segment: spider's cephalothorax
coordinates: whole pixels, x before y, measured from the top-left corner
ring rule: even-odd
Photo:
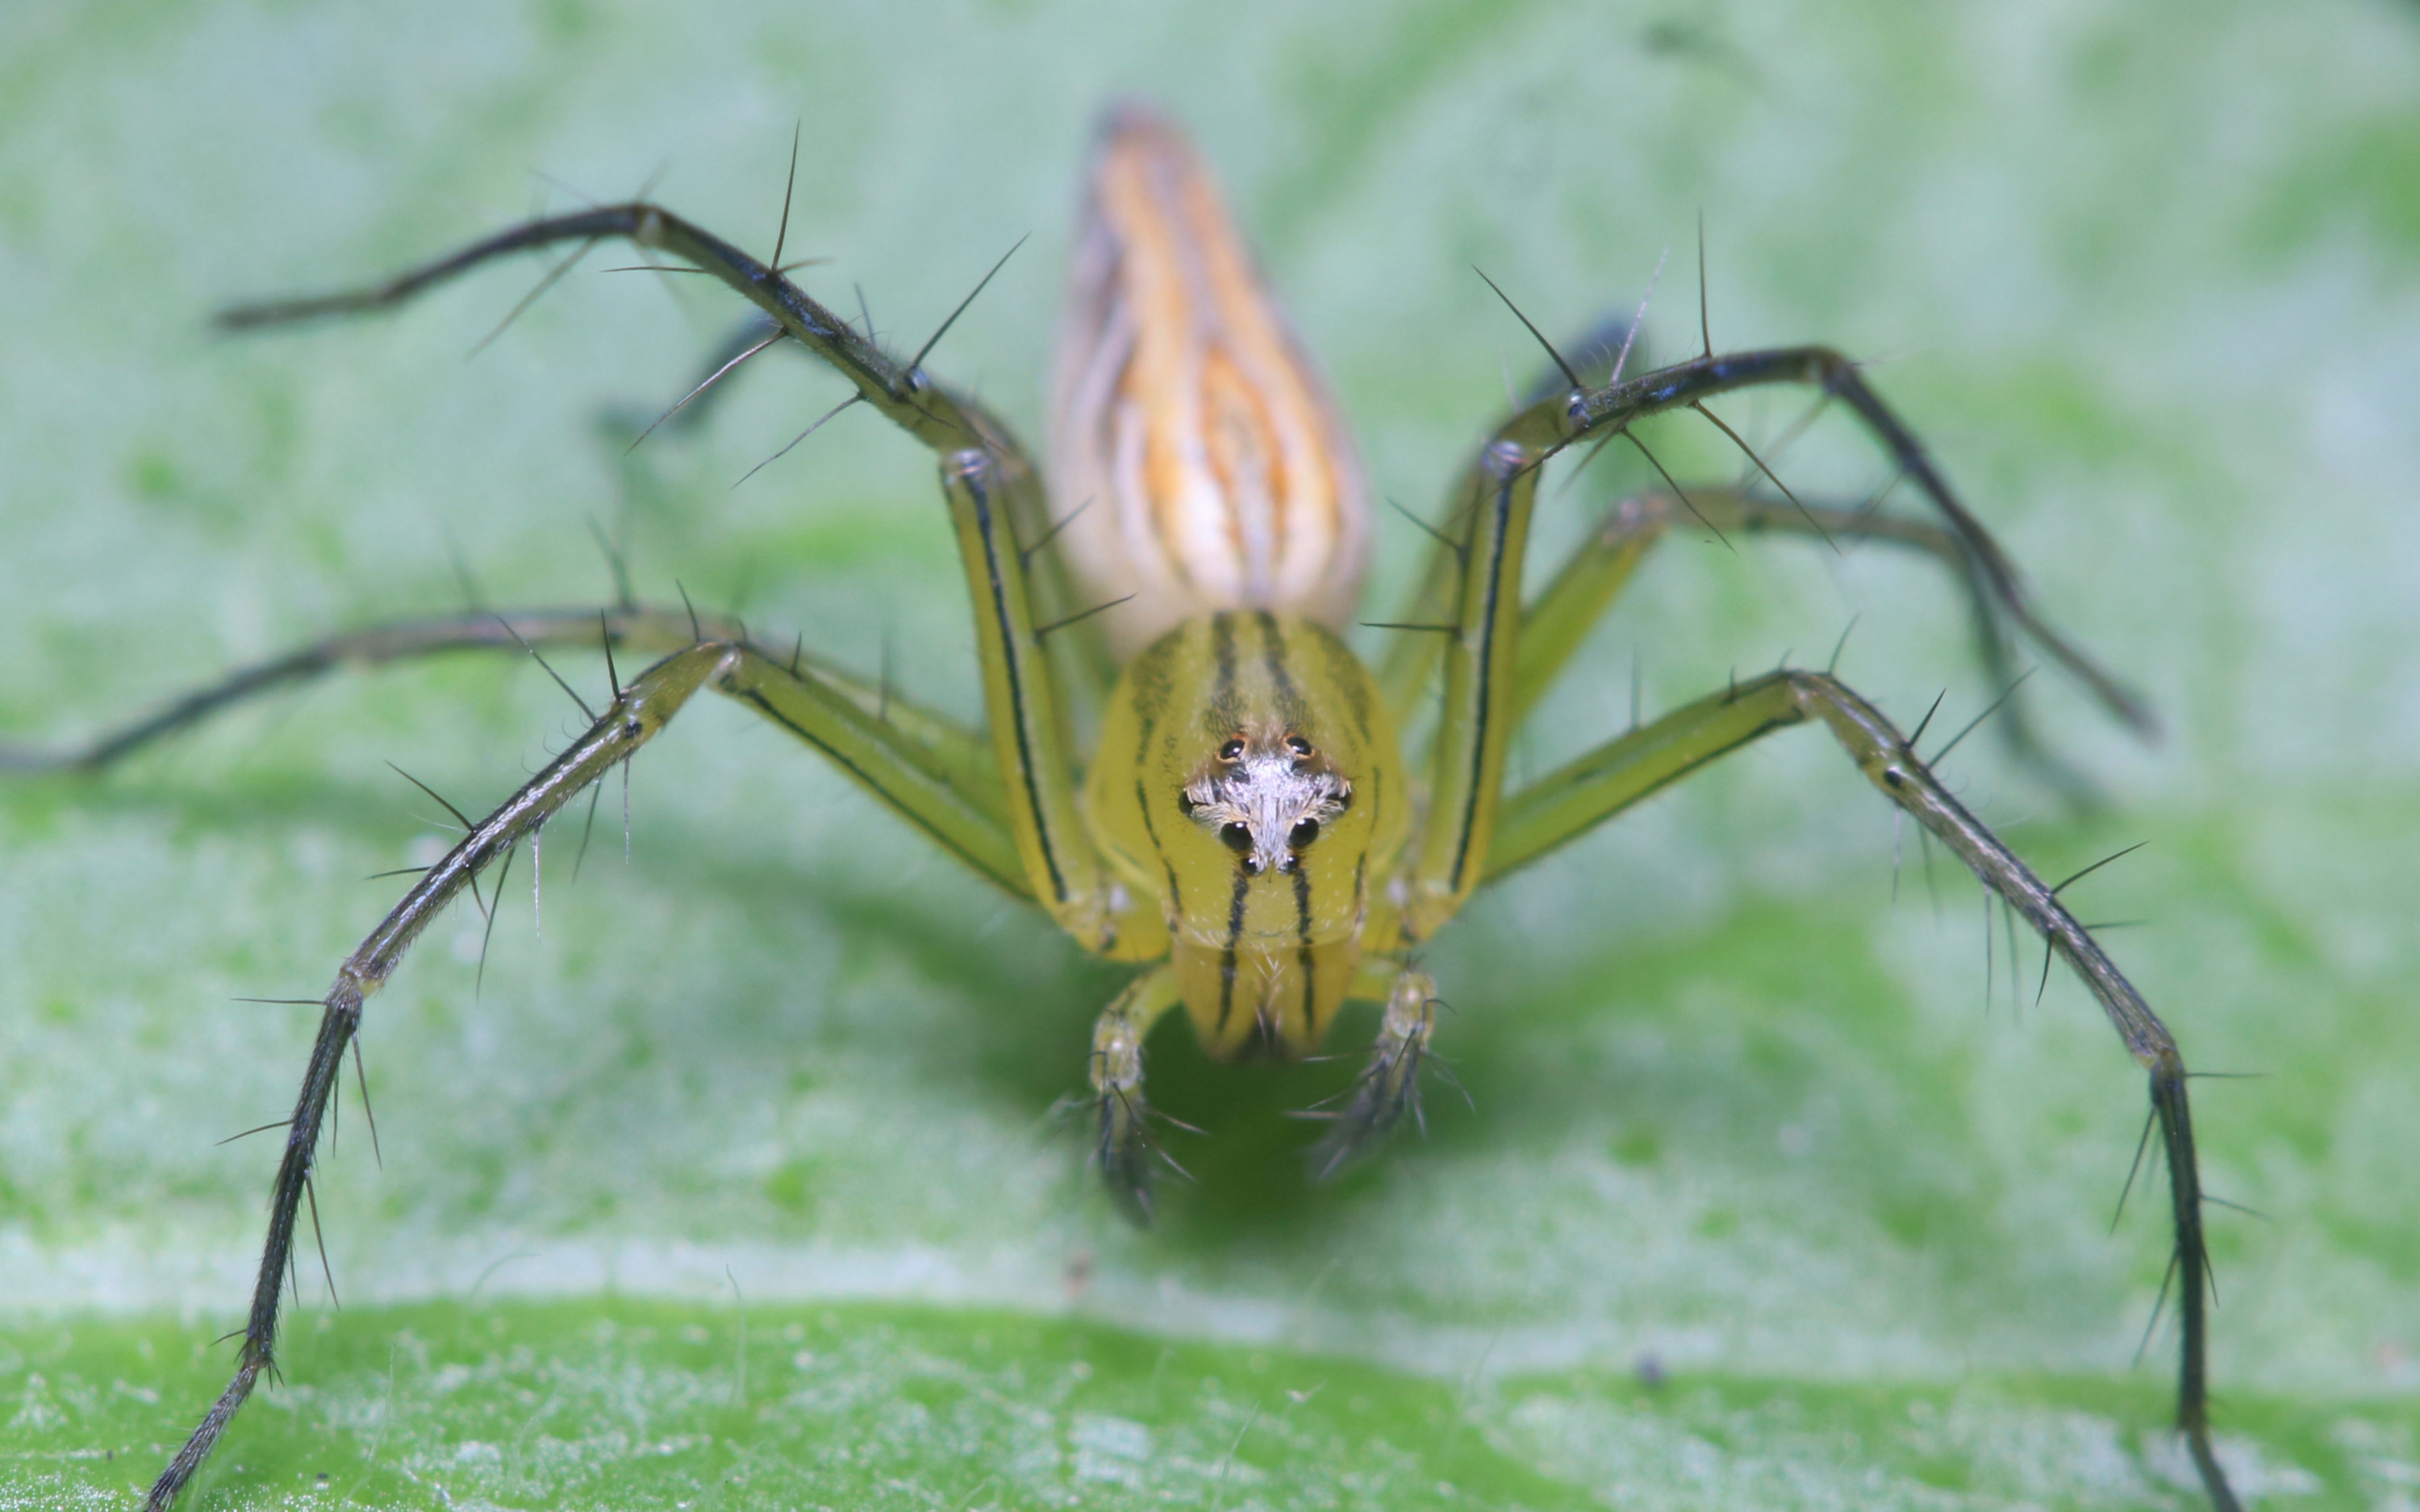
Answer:
[[[934,451],[971,600],[985,719],[970,726],[803,651],[766,651],[740,627],[622,602],[599,610],[483,613],[362,630],[243,672],[84,750],[54,755],[0,748],[0,766],[95,765],[257,690],[336,665],[470,646],[644,648],[661,653],[570,746],[424,874],[338,970],[287,1134],[236,1375],[150,1493],[154,1509],[173,1502],[272,1362],[282,1288],[336,1073],[369,999],[437,913],[710,687],[793,733],[974,871],[1046,911],[1087,949],[1140,969],[1097,1022],[1090,1070],[1100,1165],[1120,1203],[1147,1216],[1152,1159],[1141,1045],[1153,1024],[1181,1002],[1205,1043],[1225,1056],[1297,1054],[1319,1041],[1348,997],[1385,1004],[1372,1057],[1316,1155],[1326,1171],[1417,1110],[1420,1070],[1435,1023],[1432,984],[1407,957],[1480,887],[1776,728],[1823,725],[1885,797],[1951,851],[2083,979],[2144,1071],[2167,1161],[2182,1339],[2179,1422],[2215,1505],[2235,1505],[2207,1432],[2207,1271],[2184,1064],[2172,1037],[2084,926],[1936,778],[1892,721],[1828,671],[1778,670],[1672,709],[1508,793],[1504,757],[1512,733],[1677,513],[1714,528],[1895,542],[1936,556],[1974,595],[1987,664],[1999,669],[2019,634],[2132,722],[2145,716],[2118,686],[2034,616],[2013,568],[1906,428],[1843,357],[1818,347],[1714,354],[1592,385],[1555,357],[1568,383],[1504,419],[1448,491],[1427,565],[1374,668],[1339,639],[1362,579],[1371,522],[1359,473],[1336,410],[1266,292],[1202,165],[1165,122],[1132,105],[1110,113],[1096,154],[1058,363],[1052,431],[1058,507],[1001,421],[890,352],[766,263],[652,203],[603,206],[519,226],[367,290],[227,311],[222,323],[243,328],[385,307],[507,252],[618,238],[720,278],[760,312],[742,355],[795,342],[854,384],[854,397]],[[1855,414],[1935,517],[1925,519],[1706,486],[1627,500],[1525,600],[1527,531],[1544,467],[1575,443],[1611,440],[1647,417],[1775,382],[1811,385]],[[1098,713],[1088,757],[1076,731]]]
[[[1214,1053],[1295,1055],[1314,1046],[1351,990],[1366,938],[1388,939],[1385,888],[1396,867],[1409,814],[1393,729],[1366,670],[1336,636],[1318,624],[1264,610],[1225,610],[1183,624],[1151,645],[1127,667],[1113,694],[1088,780],[1089,810],[1106,856],[1125,886],[1157,903],[1171,938],[1174,990]]]

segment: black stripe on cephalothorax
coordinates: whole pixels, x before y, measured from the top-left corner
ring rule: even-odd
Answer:
[[[1308,872],[1308,864],[1297,856],[1293,872],[1294,896],[1297,913],[1297,961],[1302,979],[1302,1010],[1305,1021],[1307,1041],[1315,1041],[1317,1033],[1316,979],[1311,933],[1311,887]]]
[[[1160,720],[1173,702],[1169,664],[1177,653],[1171,644],[1156,645],[1131,663],[1125,673],[1138,720],[1138,735],[1135,761],[1139,768],[1147,766],[1151,741]]]
[[[1215,681],[1206,713],[1214,736],[1241,724],[1241,706],[1235,689],[1237,671],[1233,614],[1222,611],[1211,616],[1210,630],[1215,673]]]
[[[1250,877],[1239,866],[1235,872],[1227,938],[1221,953],[1221,983],[1219,1007],[1216,1024],[1216,1030],[1222,1033],[1232,1012],[1238,967],[1238,947],[1245,921]]]
[[[1273,614],[1264,609],[1254,612],[1254,619],[1263,638],[1263,660],[1281,718],[1290,726],[1298,729],[1307,721],[1307,710],[1289,668],[1289,646]]]
[[[1181,887],[1176,871],[1159,837],[1153,818],[1150,795],[1142,779],[1139,776],[1135,787],[1135,795],[1148,839],[1156,855],[1162,860],[1169,887],[1169,907],[1171,914],[1182,914]]]

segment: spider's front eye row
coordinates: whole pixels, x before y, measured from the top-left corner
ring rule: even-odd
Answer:
[[[1241,822],[1232,822],[1221,826],[1218,832],[1219,839],[1230,850],[1241,855],[1249,853],[1254,845],[1249,826]]]
[[[1223,762],[1232,762],[1240,758],[1244,753],[1246,748],[1245,743],[1241,738],[1231,738],[1220,746],[1218,754],[1218,759]]]
[[[1288,835],[1289,849],[1299,850],[1306,847],[1315,840],[1320,832],[1320,823],[1315,819],[1304,819],[1294,825]]]

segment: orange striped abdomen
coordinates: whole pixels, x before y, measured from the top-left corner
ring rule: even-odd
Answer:
[[[1368,513],[1360,470],[1340,415],[1259,275],[1204,166],[1171,127],[1141,106],[1117,107],[1103,125],[1058,341],[1051,428],[1054,515],[1068,521],[1059,539],[1088,603],[1136,595],[1105,617],[1121,661],[1181,621],[1227,609],[1264,609],[1341,626],[1352,609],[1367,557]]]

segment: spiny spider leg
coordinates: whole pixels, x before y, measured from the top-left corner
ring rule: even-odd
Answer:
[[[1117,672],[1105,640],[1085,618],[1104,606],[1079,602],[1062,556],[1041,549],[1069,517],[1028,518],[1029,502],[1021,493],[1013,503],[1021,564],[1041,622],[1071,632],[1047,639],[1046,649],[1063,687],[1095,704],[1106,698]],[[762,348],[768,339],[785,334],[781,323],[760,310],[732,330],[701,367],[699,380],[670,409],[649,420],[618,410],[612,419],[634,437],[628,448],[660,426],[682,431],[699,425],[731,385],[726,377],[739,360]],[[869,340],[875,337],[870,315],[864,313],[863,291],[860,285],[861,329]]]
[[[1096,1019],[1089,1074],[1095,1100],[1095,1163],[1114,1201],[1128,1219],[1147,1227],[1153,1217],[1150,1196],[1155,1149],[1150,1138],[1143,1089],[1142,1045],[1153,1025],[1180,1002],[1176,972],[1163,964],[1136,978]]]
[[[338,634],[249,666],[173,700],[156,712],[73,747],[50,749],[0,744],[0,772],[96,771],[250,700],[273,694],[332,671],[464,651],[598,650],[660,655],[699,640],[743,640],[737,623],[678,609],[637,608],[546,609],[474,612],[387,624]],[[897,733],[896,754],[923,767],[937,779],[957,783],[967,797],[1004,823],[1004,802],[989,741],[952,718],[801,647],[786,663],[792,671],[814,677]]]
[[[234,1377],[149,1491],[146,1507],[164,1512],[199,1468],[263,1373],[272,1368],[282,1289],[292,1257],[295,1227],[344,1053],[359,1026],[365,1002],[386,980],[421,932],[482,870],[535,832],[576,795],[635,753],[735,649],[709,642],[676,654],[642,674],[597,724],[469,834],[424,875],[338,969],[287,1131],[287,1139],[273,1190],[270,1227]]]
[[[273,1193],[270,1226],[236,1373],[149,1493],[147,1507],[164,1512],[200,1466],[263,1374],[272,1368],[282,1286],[291,1265],[297,1220],[344,1052],[359,1026],[365,1001],[387,980],[419,934],[481,872],[538,833],[577,795],[631,759],[703,686],[733,698],[796,734],[960,858],[1013,893],[1022,894],[1024,880],[1014,842],[999,819],[968,804],[963,795],[891,754],[884,730],[853,701],[742,642],[704,640],[666,657],[634,678],[599,719],[427,871],[340,967],[324,1002],[323,1019],[296,1104]]]
[[[1829,348],[1807,347],[1702,357],[1596,389],[1579,389],[1532,406],[1503,424],[1463,473],[1445,532],[1456,544],[1436,548],[1411,622],[1438,621],[1435,653],[1444,665],[1444,700],[1428,756],[1430,803],[1406,884],[1402,930],[1409,940],[1424,939],[1461,908],[1478,884],[1502,782],[1504,758],[1515,721],[1516,658],[1523,611],[1519,592],[1529,522],[1544,464],[1588,435],[1620,435],[1637,420],[1729,392],[1778,383],[1811,383],[1849,406],[1883,443],[1901,472],[1925,494],[1963,546],[1970,570],[1993,602],[2021,608],[2027,597],[2014,567],[1944,481],[1923,446],[1878,398],[1848,361]],[[2147,726],[2149,714],[2096,667],[2055,640],[2043,646],[2109,703]],[[1397,656],[1430,656],[1422,647],[1397,647]]]
[[[1619,435],[1635,421],[1735,390],[1779,383],[1812,384],[1846,404],[1876,437],[1898,467],[1935,508],[1975,605],[1988,666],[2004,668],[2011,625],[2086,686],[2095,698],[2129,727],[2148,735],[2157,724],[2138,697],[2037,615],[2020,575],[1993,538],[1957,498],[1921,443],[1875,393],[1849,360],[1830,348],[1807,347],[1702,357],[1598,388],[1564,391],[1536,402],[1504,424],[1458,485],[1437,546],[1398,624],[1430,624],[1463,615],[1476,591],[1492,596],[1486,561],[1472,561],[1474,543],[1508,540],[1484,517],[1490,501],[1522,513],[1515,534],[1525,535],[1531,482],[1523,477],[1583,438]],[[1382,685],[1398,709],[1408,709],[1448,647],[1433,637],[1404,636],[1391,645],[1382,670]],[[1691,488],[1685,501],[1696,506],[1702,492],[1728,512],[1724,490]],[[1891,534],[1878,515],[1851,534]],[[2026,752],[2028,736],[2021,724],[2011,738]],[[1821,529],[1829,532],[1838,512],[1824,513]],[[1807,533],[1813,526],[1802,517],[1795,529]]]
[[[1933,505],[1963,546],[1963,554],[1988,599],[2024,627],[2044,652],[2081,682],[2115,715],[2141,733],[2156,727],[2148,708],[2080,650],[2046,628],[2029,609],[2030,595],[2018,571],[1993,537],[1958,499],[1918,439],[1880,398],[1849,359],[1829,347],[1799,347],[1700,357],[1622,382],[1569,395],[1557,421],[1564,431],[1558,447],[1590,433],[1621,426],[1650,414],[1696,404],[1724,392],[1784,382],[1814,385],[1849,406],[1880,441],[1898,468]],[[1553,416],[1553,402],[1529,411],[1532,416]]]
[[[1046,570],[1031,587],[1020,544],[1047,529],[1047,508],[1033,471],[1005,426],[971,400],[934,382],[919,364],[957,312],[905,364],[766,264],[657,205],[635,202],[533,221],[362,290],[230,308],[218,316],[223,329],[246,330],[386,309],[492,259],[557,243],[622,239],[683,259],[733,287],[854,385],[858,396],[936,454],[976,613],[987,718],[1023,878],[1012,890],[1035,896],[1087,949],[1129,959],[1149,959],[1166,938],[1157,915],[1136,908],[1111,888],[1080,817],[1070,704],[1059,687],[1072,655],[1045,648],[1036,606],[1052,579]],[[1062,646],[1079,644],[1080,627]]]
[[[427,289],[494,259],[566,241],[584,243],[617,238],[680,257],[740,292],[789,334],[823,359],[857,387],[861,398],[937,453],[978,443],[1010,455],[1022,455],[1000,426],[970,402],[941,391],[920,370],[903,364],[771,268],[660,207],[639,201],[536,220],[503,232],[365,289],[319,296],[234,306],[216,316],[221,329],[240,331],[365,313],[398,306]]]
[[[894,424],[941,456],[961,448],[984,451],[999,460],[999,485],[1016,532],[1031,539],[1047,528],[1048,509],[1026,453],[1004,424],[970,398],[934,382],[917,361],[904,363],[774,269],[659,206],[643,200],[531,221],[360,290],[231,306],[215,316],[221,330],[248,331],[396,308],[427,290],[496,259],[568,241],[585,246],[614,238],[669,254],[734,288],[755,305],[769,324],[750,326],[751,345],[777,328],[823,360],[854,386],[857,398],[882,411]],[[1058,658],[1068,670],[1097,677],[1100,659],[1088,633],[1063,638]],[[1063,586],[1052,563],[1038,576],[1053,594]],[[1045,605],[1046,619],[1085,606]]]
[[[1516,671],[1515,717],[1522,717],[1552,684],[1617,594],[1623,591],[1649,550],[1673,527],[1701,518],[1729,533],[1811,536],[1818,531],[1838,543],[1875,541],[1931,557],[1952,572],[1968,596],[1986,683],[2005,687],[2015,675],[2003,620],[2044,645],[2057,639],[2025,603],[1998,606],[1970,570],[1960,536],[1934,521],[1861,507],[1846,508],[1809,502],[1804,511],[1784,501],[1730,487],[1690,486],[1685,505],[1668,490],[1641,493],[1618,501],[1604,522],[1576,548],[1524,610]],[[2003,716],[2012,745],[2027,762],[2071,788],[2077,780],[2040,741],[2022,706],[2011,703]]]
[[[1343,1107],[1332,1115],[1330,1130],[1313,1145],[1309,1157],[1313,1178],[1323,1180],[1336,1175],[1357,1157],[1384,1141],[1407,1115],[1419,1120],[1420,1073],[1435,1028],[1437,999],[1435,982],[1426,971],[1408,967],[1399,972],[1388,990],[1379,1033],[1369,1063],[1356,1082]]]
[[[1755,680],[1635,731],[1507,800],[1503,790],[1506,754],[1518,706],[1522,567],[1543,464],[1590,435],[1620,435],[1637,420],[1730,391],[1783,382],[1811,384],[1849,405],[1940,514],[1987,598],[2013,611],[2027,602],[2014,567],[1950,490],[1923,447],[1838,352],[1810,347],[1702,357],[1634,378],[1534,404],[1504,424],[1466,470],[1413,620],[1435,619],[1434,642],[1445,674],[1442,704],[1428,753],[1429,801],[1400,884],[1399,933],[1406,946],[1424,939],[1460,909],[1479,884],[1576,835],[1648,792],[1779,725],[1821,717],[1865,770],[1930,836],[1943,840],[2083,977],[2146,1072],[2171,1164],[2177,1268],[2185,1291],[2178,1417],[2214,1505],[2226,1512],[2238,1505],[2210,1446],[2207,1418],[2208,1270],[2182,1059],[2166,1029],[2056,898],[1946,791],[1885,717],[1829,674],[1786,671]],[[2059,640],[2042,647],[2140,727],[2149,718],[2122,689]]]
[[[1809,504],[1805,511],[1782,501],[1725,486],[1692,486],[1684,501],[1668,489],[1634,494],[1617,501],[1602,523],[1576,546],[1523,610],[1516,668],[1515,718],[1524,717],[1565,669],[1597,622],[1627,586],[1648,553],[1674,525],[1702,520],[1726,532],[1813,536],[1817,530],[1839,543],[1876,541],[1930,556],[1955,572],[1969,596],[1987,683],[2003,687],[2014,676],[2001,617],[2040,642],[2056,638],[2026,604],[1996,606],[1968,568],[1962,542],[1953,531],[1932,521],[1860,507]],[[1415,709],[1442,648],[1434,639],[1411,636],[1392,644],[1386,665],[1389,705],[1406,713]],[[2040,743],[2021,707],[2011,704],[2003,717],[2023,732],[2013,742],[2030,763],[2055,764],[2055,759]],[[1410,516],[1419,528],[1435,532],[1425,520]],[[1461,543],[1444,536],[1442,545],[1456,550]]]
[[[2149,1080],[2149,1098],[2170,1169],[2175,1265],[2182,1322],[2177,1421],[2215,1507],[2226,1512],[2239,1506],[2211,1445],[2208,1417],[2208,1316],[2211,1284],[2184,1061],[2169,1030],[2055,893],[1955,798],[1883,713],[1829,673],[1781,670],[1691,703],[1590,751],[1507,798],[1499,811],[1485,866],[1491,880],[1552,851],[1680,779],[1776,729],[1809,721],[1824,724],[1870,781],[1968,865],[1983,885],[2027,922],[2083,980]]]

